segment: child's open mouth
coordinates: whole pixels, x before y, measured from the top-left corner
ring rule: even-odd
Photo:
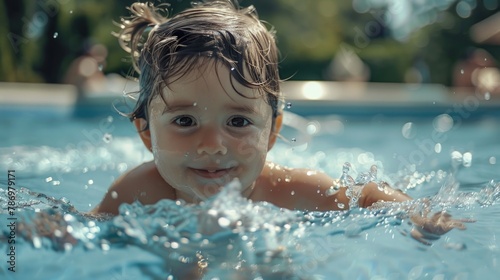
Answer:
[[[192,171],[196,174],[202,177],[211,179],[215,178],[219,178],[224,176],[230,173],[230,171],[234,168],[218,169],[199,169],[191,168]]]

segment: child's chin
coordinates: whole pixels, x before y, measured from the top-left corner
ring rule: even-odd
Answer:
[[[199,198],[197,199],[206,200],[213,196],[217,194],[221,191],[223,187],[221,186],[211,186],[209,187],[201,187],[194,191],[196,196]]]

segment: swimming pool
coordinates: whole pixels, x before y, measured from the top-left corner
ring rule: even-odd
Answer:
[[[199,206],[185,205],[179,202],[164,201],[152,206],[129,205],[121,208],[121,215],[111,220],[94,220],[79,214],[93,208],[100,200],[112,181],[124,171],[152,157],[143,147],[129,122],[113,112],[85,117],[68,117],[66,113],[37,112],[16,108],[0,108],[7,116],[0,124],[0,165],[5,177],[0,180],[2,210],[0,214],[3,236],[1,246],[3,252],[0,273],[2,279],[195,279],[200,269],[204,269],[203,279],[495,279],[500,270],[500,223],[497,218],[500,211],[500,177],[499,158],[500,120],[494,111],[465,117],[444,111],[435,115],[396,116],[392,114],[371,114],[345,115],[325,114],[314,116],[297,102],[287,105],[283,137],[269,154],[269,159],[285,165],[316,168],[339,178],[345,162],[351,162],[350,176],[355,177],[369,170],[374,163],[378,166],[377,178],[385,180],[416,198],[430,197],[434,210],[445,209],[455,217],[476,219],[465,231],[453,230],[428,246],[419,243],[405,234],[411,229],[404,211],[395,206],[335,212],[295,212],[276,208],[271,205],[246,201],[237,195],[237,186],[229,186],[222,194]],[[50,237],[31,231],[36,225],[46,230]],[[14,182],[13,189],[8,193],[8,182]],[[11,212],[10,203],[15,203],[16,210]],[[9,242],[15,239],[15,249]],[[14,264],[16,272],[9,271]],[[452,177],[458,184],[450,183]]]

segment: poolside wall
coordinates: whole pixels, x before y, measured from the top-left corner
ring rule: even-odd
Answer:
[[[334,114],[356,116],[364,116],[381,114],[391,115],[433,116],[444,113],[455,114],[461,114],[465,111],[479,115],[490,114],[500,114],[500,96],[490,96],[475,93],[469,89],[450,88],[437,84],[408,84],[386,83],[353,83],[322,81],[288,81],[283,83],[282,88],[288,105],[286,110],[303,115],[312,115]],[[0,83],[0,110],[16,108],[23,108],[40,109],[41,107],[64,108],[91,115],[98,115],[113,112],[113,104],[123,103],[125,98],[122,90],[87,93],[80,97],[77,88],[71,85],[57,84]],[[133,82],[127,82],[130,88],[137,87]]]

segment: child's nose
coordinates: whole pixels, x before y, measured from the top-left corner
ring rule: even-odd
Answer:
[[[223,138],[224,138],[221,132],[216,128],[210,127],[206,127],[203,131],[200,136],[200,140],[199,144],[197,148],[197,153],[200,154],[206,153],[211,155],[220,154],[225,155],[227,152],[227,148],[224,143]]]

